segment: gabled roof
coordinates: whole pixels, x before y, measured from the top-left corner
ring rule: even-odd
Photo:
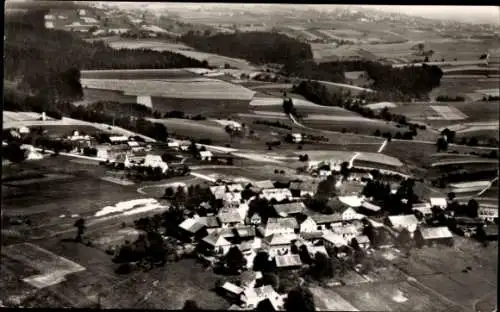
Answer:
[[[234,184],[229,184],[225,186],[229,192],[240,192],[244,190],[243,186],[241,184],[237,183],[232,183]]]
[[[324,231],[323,234],[323,239],[337,246],[342,246],[346,244],[346,242],[344,238],[340,234],[334,233],[330,231]]]
[[[377,205],[371,203],[367,201],[363,201],[365,202],[362,202],[361,207],[362,207],[368,210],[375,212],[377,212],[381,210],[381,207]]]
[[[273,205],[273,207],[278,215],[285,217],[291,214],[293,214],[302,213],[305,209],[306,208],[303,202],[291,202],[293,203],[279,204]]]
[[[275,257],[276,266],[280,268],[284,267],[297,266],[301,266],[302,264],[301,260],[299,255],[295,255],[291,254],[290,255],[278,256]]]
[[[201,151],[199,152],[200,156],[205,157],[211,157],[213,156],[212,152],[208,151]]]
[[[307,246],[307,247],[308,252],[314,256],[317,252],[325,254],[328,258],[329,257],[328,253],[325,247],[323,246]]]
[[[267,245],[271,246],[292,244],[290,243],[294,240],[297,239],[297,235],[295,234],[273,234],[266,239]]]
[[[242,288],[234,284],[229,282],[225,282],[222,287],[224,289],[227,291],[238,295],[243,293],[244,291]]]
[[[216,199],[221,199],[223,198],[226,191],[226,187],[223,185],[219,185],[217,186],[211,186],[210,189],[211,193],[215,196]]]
[[[234,229],[236,233],[239,237],[252,237],[256,235],[255,227],[253,226],[242,226],[234,228]]]
[[[267,224],[269,226],[276,225],[281,228],[283,228],[298,229],[299,227],[298,223],[296,219],[292,217],[288,217],[284,218],[269,218]]]
[[[200,223],[196,220],[192,218],[190,218],[185,220],[178,226],[181,228],[189,232],[194,234],[201,230],[205,227],[204,225]]]
[[[235,223],[240,222],[242,221],[241,216],[236,210],[235,211],[219,213],[218,215],[218,219],[219,219],[221,223]]]
[[[355,225],[349,224],[346,225],[333,227],[332,227],[331,231],[338,234],[354,234],[358,233],[358,231]]]
[[[319,239],[323,237],[323,232],[321,231],[316,231],[312,232],[305,232],[300,234],[300,237],[305,240],[308,240]]]
[[[316,214],[311,216],[312,219],[319,225],[323,224],[327,224],[331,223],[338,222],[342,221],[342,215],[339,213],[335,213],[330,215],[324,214]]]
[[[430,227],[420,228],[420,231],[424,239],[432,239],[447,238],[451,238],[454,236],[453,235],[447,226],[441,226],[439,227]]]
[[[214,232],[203,238],[202,240],[207,243],[214,247],[227,246],[231,245],[231,243],[226,240],[223,236],[219,234]]]
[[[369,236],[364,235],[360,235],[356,237],[357,242],[360,244],[366,243],[370,243],[370,241],[368,237]]]
[[[197,221],[202,224],[204,225],[208,228],[218,228],[220,227],[220,223],[217,217],[218,216],[206,216],[204,217],[199,217]]]
[[[289,189],[284,188],[280,188],[278,189],[275,188],[271,189],[266,189],[262,190],[262,193],[264,197],[273,197],[278,195],[286,197],[292,197],[292,195]]]
[[[362,201],[360,197],[353,195],[349,195],[351,196],[338,196],[338,198],[341,202],[350,207],[359,207],[362,205]]]
[[[257,181],[251,184],[254,186],[259,189],[273,189],[274,187],[274,183],[270,180],[264,180],[260,181]]]
[[[239,279],[240,281],[242,286],[250,285],[251,283],[257,279],[263,278],[262,277],[262,273],[259,271],[255,271],[252,270],[248,271],[243,271],[240,275]]]
[[[398,215],[388,216],[388,218],[390,222],[393,227],[407,227],[414,226],[418,224],[418,220],[415,215],[411,214],[412,215]]]
[[[327,206],[332,207],[334,212],[343,212],[350,207],[341,201],[340,201],[338,197],[334,197],[334,198],[329,199],[327,203],[326,204]]]
[[[436,206],[440,207],[447,206],[447,201],[445,197],[431,197],[429,199],[431,206]]]
[[[318,182],[314,181],[310,180],[312,181],[293,182],[290,183],[290,187],[288,187],[292,190],[299,190],[309,192],[316,192],[318,187]]]

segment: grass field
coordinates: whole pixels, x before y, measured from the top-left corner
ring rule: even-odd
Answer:
[[[134,69],[124,70],[115,69],[111,70],[81,70],[81,79],[177,79],[200,78],[200,76],[185,69]]]
[[[481,89],[485,89],[498,88],[499,83],[498,78],[485,78],[479,79],[474,77],[452,78],[454,77],[443,76],[440,83],[440,86],[432,90],[430,94],[431,98],[433,98],[439,95],[458,96],[465,96],[474,99],[476,98],[479,99],[483,97],[479,94],[474,94],[477,90]]]
[[[165,119],[149,119],[152,121],[160,123],[166,126],[170,134],[175,135],[187,136],[192,137],[197,139],[206,138],[210,139],[218,143],[229,143],[230,139],[229,135],[225,132],[224,128],[215,122],[205,120],[199,121],[184,119],[169,118]]]
[[[341,116],[316,115],[314,116],[307,116],[300,122],[305,126],[318,129],[341,132],[345,130],[353,133],[357,133],[367,135],[373,135],[378,130],[382,133],[387,132],[391,132],[393,136],[398,132],[403,133],[406,131],[403,127],[399,128],[395,125],[384,121],[359,117],[350,118]]]

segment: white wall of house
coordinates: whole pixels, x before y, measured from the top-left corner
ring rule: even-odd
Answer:
[[[495,218],[498,218],[498,208],[480,207],[478,210],[478,218],[479,218],[486,221],[493,222]]]
[[[307,218],[301,225],[300,223],[300,232],[303,233],[312,232],[317,231],[318,226],[311,218]]]

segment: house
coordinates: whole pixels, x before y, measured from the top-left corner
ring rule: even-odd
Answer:
[[[292,254],[289,254],[285,255],[279,255],[275,256],[275,262],[276,266],[278,269],[282,269],[286,268],[287,269],[300,268],[302,265],[302,263],[299,255]]]
[[[130,139],[126,136],[109,136],[109,141],[110,139],[111,144],[127,144],[129,140]]]
[[[266,285],[256,288],[249,288],[245,289],[240,298],[240,300],[244,303],[246,307],[250,308],[255,309],[260,302],[266,300],[279,301],[281,296],[273,289],[271,285]]]
[[[211,161],[213,156],[212,152],[208,151],[200,151],[199,154],[200,159],[203,161]]]
[[[202,241],[207,248],[211,251],[217,254],[221,255],[225,255],[228,251],[232,245],[228,240],[221,235],[217,233],[213,232],[202,239]]]
[[[432,212],[431,205],[430,203],[417,203],[412,205],[412,209],[417,217],[420,219],[422,218],[426,218],[432,216]]]
[[[482,220],[490,222],[494,222],[496,218],[497,220],[498,218],[498,206],[488,206],[481,204],[479,208],[478,209],[478,217]]]
[[[180,149],[180,146],[178,142],[168,142],[167,145],[167,147],[177,151],[178,150]]]
[[[329,256],[329,255],[325,247],[326,246],[319,245],[321,246],[307,245],[306,246],[306,247],[308,251],[311,258],[314,259],[315,255],[319,252],[325,254],[328,258]]]
[[[207,234],[205,225],[201,224],[197,220],[193,218],[191,218],[184,220],[180,225],[179,223],[179,227],[181,231],[181,235],[186,238],[193,240],[193,238],[199,238],[203,237]]]
[[[262,197],[267,199],[269,201],[273,199],[274,199],[279,202],[283,201],[284,199],[288,199],[292,198],[292,195],[289,189],[283,188],[275,189],[277,188],[273,189],[266,189],[262,190]]]
[[[129,147],[133,152],[144,151],[145,149],[144,147],[139,144],[139,142],[135,141],[128,141],[127,144]]]
[[[242,201],[242,197],[241,193],[237,192],[225,192],[222,199],[225,207],[230,207],[235,208],[239,207]]]
[[[254,213],[250,218],[249,222],[251,223],[249,224],[256,225],[260,225],[262,222],[261,217],[256,213]]]
[[[244,189],[242,185],[237,183],[233,183],[235,184],[230,184],[226,185],[226,188],[228,192],[232,192],[235,193],[243,191]]]
[[[419,223],[419,222],[415,215],[396,215],[392,216],[388,216],[385,221],[386,224],[391,227],[397,230],[401,230],[405,229],[409,231],[411,233],[415,232]]]
[[[302,197],[307,195],[314,196],[316,193],[318,186],[318,182],[313,180],[309,181],[293,182],[291,182],[289,188],[294,198],[295,197]]]
[[[295,234],[273,234],[265,239],[263,243],[267,247],[269,255],[273,257],[277,255],[284,255],[290,253],[291,243],[299,237]]]
[[[243,271],[240,275],[239,279],[241,287],[244,289],[253,288],[255,288],[256,281],[262,278],[262,273],[259,271]]]
[[[195,220],[199,223],[205,226],[209,234],[217,229],[221,227],[221,225],[217,216],[207,216],[203,217],[199,217]]]
[[[129,30],[129,28],[112,28],[108,29],[108,31],[110,34],[116,35],[120,35],[128,32]]]
[[[302,142],[303,138],[301,133],[293,133],[291,134],[292,138],[292,142],[294,143],[298,143]]]
[[[318,226],[316,222],[309,216],[308,216],[300,223],[299,228],[300,226],[300,233],[309,233],[317,231]]]
[[[324,231],[323,234],[322,238],[323,240],[324,246],[328,248],[339,247],[348,245],[348,241],[343,238],[342,235],[335,233],[331,231]]]
[[[300,228],[296,219],[292,217],[288,218],[269,218],[267,224],[263,227],[259,227],[261,234],[265,237],[275,234],[291,234],[296,233],[294,232]]]
[[[364,235],[360,235],[354,238],[354,241],[355,239],[357,243],[360,248],[364,249],[368,249],[370,245],[370,241],[368,237],[369,236]]]
[[[357,195],[350,195],[346,196],[338,196],[338,200],[344,204],[350,207],[354,207],[357,208],[362,206],[363,201],[362,197],[360,197]]]
[[[306,208],[303,202],[291,202],[293,203],[279,204],[273,205],[273,207],[277,215],[281,217],[286,217],[301,214],[305,211]]]
[[[432,245],[438,243],[442,243],[448,245],[453,245],[453,235],[447,226],[441,226],[439,227],[419,227],[415,234],[415,239],[421,246],[426,245]]]
[[[150,167],[154,168],[159,167],[162,171],[164,173],[168,170],[168,166],[166,162],[165,163],[160,155],[157,155],[147,154],[144,159],[144,166],[146,167]]]
[[[380,206],[374,204],[367,201],[363,201],[361,204],[360,208],[359,206],[359,211],[364,214],[372,216],[375,215],[379,214],[381,211],[382,210]]]
[[[342,222],[342,215],[339,213],[329,214],[331,215],[321,214],[317,214],[310,216],[317,225],[317,229],[315,230],[320,230],[320,231],[331,227],[333,224]]]
[[[241,239],[252,239],[254,238],[256,234],[255,227],[253,226],[238,226],[234,228],[233,229],[237,237]]]
[[[309,241],[313,243],[314,244],[323,240],[323,232],[321,231],[314,231],[312,232],[306,232],[300,233],[300,238],[306,241]]]
[[[252,182],[253,189],[257,191],[256,193],[258,193],[263,190],[266,189],[273,189],[274,187],[274,183],[270,180],[264,180],[260,181],[257,181],[253,183]]]
[[[318,175],[319,173],[319,177],[327,177],[332,175],[332,172],[329,170],[319,170]]]
[[[234,284],[229,282],[225,282],[220,288],[221,293],[222,292],[228,297],[233,300],[240,300],[241,296],[244,292],[244,289]]]
[[[236,209],[237,211],[240,215],[243,221],[246,217],[248,213],[249,209],[249,205],[246,203],[239,203],[238,208]]]
[[[330,229],[333,233],[341,235],[343,239],[349,242],[354,238],[360,234],[358,230],[354,225],[348,224],[347,225],[339,226],[335,226]]]
[[[233,210],[234,211],[220,212],[219,212],[218,216],[217,216],[219,220],[222,227],[225,228],[232,227],[239,224],[242,224],[243,220],[240,215],[237,211]]]
[[[224,185],[216,185],[218,186],[213,186],[209,187],[209,188],[211,192],[214,196],[217,199],[221,199],[221,201],[224,197],[225,192],[226,194],[226,186]]]
[[[430,197],[429,200],[431,207],[437,207],[442,209],[446,209],[447,207],[447,201],[445,197]]]

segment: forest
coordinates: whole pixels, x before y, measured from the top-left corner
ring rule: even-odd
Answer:
[[[198,35],[193,32],[189,32],[180,38],[182,42],[202,52],[214,53],[229,57],[240,58],[244,59],[256,64],[275,63],[285,64],[291,60],[308,60],[312,59],[312,51],[310,45],[299,41],[281,34],[269,32],[249,32],[230,34],[217,34],[212,36]]]

